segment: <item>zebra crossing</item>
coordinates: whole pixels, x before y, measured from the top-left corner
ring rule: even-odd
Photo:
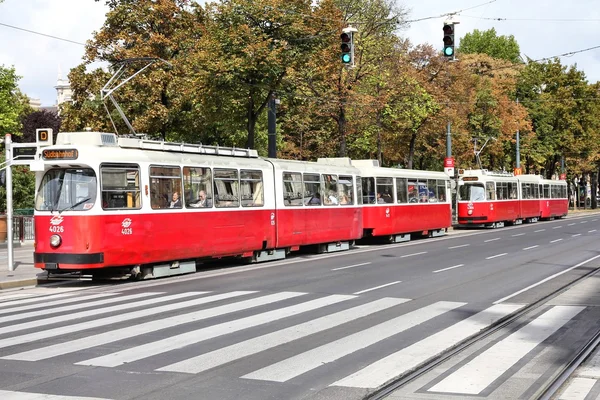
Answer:
[[[241,291],[225,292],[196,291],[171,293],[157,291],[122,294],[118,292],[68,293],[33,298],[23,297],[0,302],[0,359],[15,362],[62,362],[73,366],[120,369],[168,374],[219,374],[219,368],[226,367],[241,381],[283,384],[300,380],[307,374],[318,372],[327,382],[324,386],[357,389],[375,389],[414,368],[525,306],[507,303],[474,306],[465,302],[439,301],[428,304],[413,299],[388,297],[380,298],[350,294],[322,294],[286,291],[279,292]],[[440,394],[478,394],[518,361],[583,311],[584,306],[553,306],[531,322],[446,377],[427,391]],[[367,362],[354,364],[343,362],[365,353]]]

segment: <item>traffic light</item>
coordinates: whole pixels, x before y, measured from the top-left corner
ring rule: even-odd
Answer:
[[[444,56],[454,59],[455,53],[454,28],[454,24],[446,23],[443,28],[444,35],[443,40],[444,45],[443,50]]]
[[[344,65],[353,65],[353,38],[352,32],[343,32],[340,37],[341,39],[341,60]]]

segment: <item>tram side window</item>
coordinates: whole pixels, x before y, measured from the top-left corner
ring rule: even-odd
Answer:
[[[318,206],[322,205],[322,198],[320,176],[319,174],[303,174],[304,188],[304,204],[311,206]]]
[[[535,184],[530,184],[532,188],[533,194],[533,198],[537,199],[541,198],[540,197],[539,185]]]
[[[357,203],[358,205],[362,205],[363,203],[363,198],[361,194],[362,186],[362,177],[358,176],[356,178],[356,185],[358,193],[357,198]]]
[[[179,166],[162,166],[150,165],[150,180],[151,206],[153,209],[182,208],[181,189],[181,171]]]
[[[240,203],[238,172],[236,169],[214,169],[214,188],[215,206],[218,208],[228,208],[239,207]]]
[[[408,192],[408,202],[411,203],[418,203],[419,201],[419,194],[418,181],[408,181],[408,188],[407,186]]]
[[[323,204],[328,205],[339,205],[338,183],[337,185],[338,179],[336,175],[323,174],[321,175],[322,183],[324,190]]]
[[[212,186],[213,188],[211,168],[189,167],[183,167],[183,176],[185,195],[185,201],[186,207],[199,208],[211,208],[213,203]]]
[[[377,204],[389,203],[394,203],[393,194],[394,190],[393,187],[393,178],[389,177],[376,177],[377,199]]]
[[[510,199],[518,199],[517,188],[518,190],[518,184],[515,182],[508,182],[509,196]]]
[[[436,181],[437,189],[438,201],[441,202],[445,202],[446,200],[446,184],[444,180],[438,180]]]
[[[560,188],[560,197],[563,198],[567,199],[567,187],[565,185],[561,185]]]
[[[141,208],[140,185],[140,171],[138,166],[122,165],[103,165],[101,168],[101,181],[102,207],[105,209],[137,209]]]
[[[427,182],[428,202],[432,203],[434,202],[438,202],[437,185],[437,181],[432,179],[428,179]]]
[[[497,200],[504,200],[509,198],[508,189],[508,183],[506,182],[496,182],[496,196]]]
[[[244,170],[240,170],[240,187],[241,191],[242,207],[262,207],[264,204],[263,181],[262,171]]]
[[[300,173],[288,172],[283,172],[283,187],[284,205],[289,206],[303,206],[303,197],[302,176]]]
[[[401,204],[402,203],[407,203],[408,201],[407,179],[405,178],[396,178],[396,187],[397,199],[397,203]]]
[[[375,180],[372,176],[367,178],[362,178],[361,180],[362,196],[362,200],[363,204],[373,204],[376,202],[375,187]]]
[[[340,174],[338,183],[339,203],[342,205],[353,205],[353,191],[354,193],[353,176],[341,176]]]
[[[495,187],[494,182],[486,182],[486,198],[489,200],[496,200],[496,198]]]
[[[547,199],[551,198],[550,189],[550,184],[544,184],[543,187],[543,197]]]

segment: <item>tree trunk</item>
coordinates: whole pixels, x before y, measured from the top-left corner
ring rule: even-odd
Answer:
[[[249,95],[247,106],[247,142],[246,147],[250,149],[255,149],[255,135],[256,115],[254,112],[254,100],[251,92]]]
[[[598,200],[596,195],[598,186],[598,176],[597,172],[593,172],[592,174],[591,181],[591,207],[592,209],[596,209],[598,204],[597,203]]]
[[[338,130],[340,143],[339,144],[339,151],[338,153],[339,157],[347,157],[346,132],[346,125],[345,110],[344,106],[340,106],[340,111],[338,121]]]
[[[381,140],[382,125],[381,110],[378,110],[377,113],[376,117],[377,127],[377,157],[380,166],[383,166],[382,151],[382,138]]]
[[[411,135],[409,147],[408,161],[407,166],[408,170],[413,168],[413,164],[415,149],[417,134],[413,132]]]

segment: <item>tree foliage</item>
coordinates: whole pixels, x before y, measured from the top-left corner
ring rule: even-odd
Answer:
[[[513,35],[505,36],[504,35],[498,36],[494,27],[485,31],[480,31],[476,29],[471,33],[467,33],[460,41],[460,45],[458,49],[458,54],[486,54],[491,57],[506,60],[515,63],[522,63],[519,46]]]

